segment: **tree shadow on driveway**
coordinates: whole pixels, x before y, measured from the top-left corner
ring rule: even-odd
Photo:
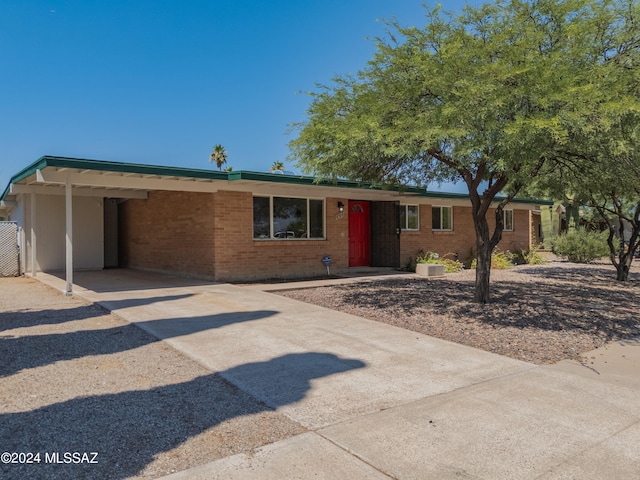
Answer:
[[[172,338],[224,327],[229,325],[266,318],[278,312],[267,310],[257,311],[237,312],[196,317],[170,318],[137,322],[138,327],[130,324],[109,328],[83,330],[81,325],[76,329],[62,333],[48,333],[37,335],[14,336],[8,334],[0,336],[0,350],[2,357],[0,364],[0,377],[5,377],[23,370],[42,366],[56,362],[97,355],[106,355],[137,348],[159,340],[154,336],[143,334],[142,329],[159,334],[163,339]],[[102,310],[87,306],[70,309],[66,311],[51,311],[57,315],[68,313],[67,321],[74,319],[90,319],[106,314]],[[40,312],[31,312],[31,325],[39,325]],[[30,322],[24,316],[21,322],[22,327],[28,327]],[[24,353],[37,351],[37,355]],[[24,312],[23,316],[30,315]]]
[[[78,305],[71,308],[57,309],[28,309],[17,311],[0,312],[0,333],[8,330],[31,327],[35,325],[59,325],[64,323],[96,317],[107,313],[98,307],[93,305]]]
[[[41,463],[28,465],[12,464],[0,464],[0,477],[4,479],[36,478],[49,479],[75,478],[96,479],[122,479],[137,475],[161,453],[172,450],[191,438],[223,422],[239,417],[268,411],[303,399],[310,388],[310,380],[346,372],[366,366],[361,360],[345,359],[329,353],[308,352],[284,355],[267,361],[241,365],[216,374],[204,375],[189,381],[150,389],[76,398],[29,411],[0,414],[0,444],[5,452],[41,452]],[[221,377],[251,379],[260,377],[265,385],[272,381],[288,390],[272,396],[269,406],[254,399],[227,382]],[[98,452],[97,464],[45,464],[45,452],[62,452]],[[199,458],[200,465],[214,459]]]
[[[13,311],[0,312],[0,332],[18,328],[26,328],[38,325],[57,325],[78,320],[82,320],[107,314],[106,310],[111,311],[115,309],[149,305],[153,303],[174,301],[192,297],[194,294],[181,294],[179,295],[173,295],[133,299],[121,300],[106,302],[104,306],[91,304],[83,305],[79,305],[69,308],[47,309],[35,309],[31,308]]]

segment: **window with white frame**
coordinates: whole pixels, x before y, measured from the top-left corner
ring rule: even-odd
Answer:
[[[253,239],[324,239],[324,200],[318,199],[282,197],[268,197],[254,196],[253,201]]]
[[[452,230],[452,207],[442,206],[432,206],[432,230],[442,230],[446,231],[448,230]]]
[[[400,205],[400,227],[404,230],[419,230],[419,205]]]
[[[513,210],[503,210],[504,231],[513,231],[514,229],[514,223]]]

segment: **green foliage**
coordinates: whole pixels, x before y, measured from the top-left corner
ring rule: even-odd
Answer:
[[[544,258],[540,255],[539,251],[540,247],[534,247],[527,251],[526,251],[524,255],[525,263],[531,265],[539,265],[545,263]]]
[[[415,272],[416,270],[416,256],[410,256],[404,266],[404,270],[410,272]]]
[[[270,168],[270,172],[275,173],[273,172],[278,172],[283,173],[285,170],[285,166],[283,162],[279,161],[275,161]]]
[[[339,77],[312,95],[308,121],[299,125],[299,136],[290,143],[292,157],[305,172],[328,177],[344,177],[362,181],[409,182],[424,183],[434,180],[450,180],[468,172],[473,180],[489,180],[500,185],[493,194],[508,186],[512,191],[531,178],[556,139],[564,135],[557,117],[572,76],[570,70],[576,67],[569,61],[563,61],[568,49],[567,32],[580,17],[575,14],[581,3],[571,0],[564,5],[517,2],[488,4],[478,8],[467,6],[462,15],[451,19],[438,7],[427,11],[427,25],[422,28],[401,26],[395,22],[389,22],[391,32],[388,39],[379,39],[376,54],[367,67],[354,76]]]
[[[226,162],[228,155],[225,149],[221,144],[215,145],[211,154],[210,155],[210,162],[216,164],[220,171],[222,171],[222,167]]]
[[[501,270],[513,268],[515,266],[514,259],[514,254],[508,251],[495,250],[491,256],[491,268]],[[477,259],[474,258],[471,262],[470,268],[475,269],[477,266]]]
[[[589,33],[578,52],[585,52],[574,80],[575,86],[565,105],[565,112],[559,119],[567,132],[555,154],[557,162],[546,165],[529,191],[535,195],[541,193],[559,200],[564,199],[568,229],[582,222],[605,223],[617,238],[609,241],[609,257],[616,268],[618,280],[627,280],[631,260],[622,247],[621,238],[626,238],[635,246],[640,246],[640,122],[640,83],[637,78],[640,67],[640,2],[632,0],[605,0],[590,6],[592,20],[581,27],[579,34]],[[621,231],[620,225],[626,225],[626,232]],[[581,214],[578,222],[578,207]]]
[[[514,266],[513,258],[513,254],[509,251],[505,251],[495,250],[491,257],[491,262],[492,268],[497,269],[508,269]]]
[[[422,263],[425,264],[439,264],[444,265],[446,273],[455,273],[463,270],[464,268],[463,264],[456,259],[456,255],[452,253],[449,253],[441,257],[439,254],[431,251],[425,253],[421,250],[418,255],[409,261],[407,268],[415,271],[416,264]]]
[[[476,267],[476,254],[474,248],[471,248],[468,255],[467,256],[464,260],[463,263],[465,269],[475,269]]]
[[[538,265],[544,263],[544,259],[538,252],[541,247],[535,246],[528,250],[520,249],[522,250],[517,250],[512,253],[511,261],[516,265],[521,265],[525,264],[532,265]]]
[[[593,261],[609,254],[609,248],[607,243],[608,233],[591,231],[583,228],[579,228],[565,233],[555,238],[552,242],[552,250],[554,254],[564,257],[567,257],[570,262],[579,263],[589,263]]]
[[[484,259],[499,242],[503,226],[498,221],[492,234],[485,216],[498,193],[506,194],[500,208],[535,180],[548,191],[563,187],[566,172],[592,172],[595,178],[612,177],[606,160],[612,155],[619,159],[637,157],[640,134],[640,52],[640,2],[629,0],[500,0],[477,7],[467,5],[460,16],[451,16],[438,7],[427,9],[424,27],[404,27],[391,20],[387,38],[378,38],[376,51],[369,64],[355,75],[338,77],[312,94],[306,122],[295,125],[298,135],[290,143],[290,158],[305,172],[321,178],[341,178],[390,184],[427,184],[434,181],[463,180],[468,188],[472,206],[472,216]],[[489,300],[489,266],[481,263],[474,298],[484,303]]]

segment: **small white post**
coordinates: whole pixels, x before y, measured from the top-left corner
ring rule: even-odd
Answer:
[[[37,264],[36,245],[36,194],[31,192],[30,197],[30,227],[31,253],[30,257],[31,263],[31,273],[32,277],[36,277],[37,267],[36,262]]]
[[[66,215],[66,286],[65,295],[72,295],[73,273],[73,244],[72,225],[73,221],[72,214],[72,187],[70,177],[67,175],[65,191]]]

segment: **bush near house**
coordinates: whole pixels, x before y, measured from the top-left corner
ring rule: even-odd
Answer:
[[[410,265],[413,264],[411,270],[415,271],[415,267],[417,263],[434,264],[439,264],[444,265],[446,273],[453,273],[462,271],[464,267],[462,263],[456,260],[456,254],[449,253],[441,257],[438,253],[432,252],[426,252],[420,251],[416,257],[410,261]]]
[[[609,248],[607,242],[608,232],[599,232],[588,230],[583,228],[579,228],[565,233],[551,240],[553,253],[562,257],[566,257],[570,262],[577,263],[589,263],[595,260],[603,257],[609,255]]]
[[[526,264],[531,265],[538,265],[544,263],[544,260],[538,252],[540,247],[534,247],[528,250],[521,249],[513,252],[509,251],[503,251],[496,249],[492,255],[492,261],[491,268],[500,269],[508,269],[518,265],[522,265]],[[465,263],[465,268],[475,269],[477,261],[475,257],[475,253],[472,249]]]
[[[491,260],[491,268],[500,270],[507,269],[511,268],[515,266],[513,259],[513,254],[509,251],[502,251],[497,249],[492,253]],[[477,259],[473,258],[470,265],[470,269],[475,269],[477,264]]]
[[[516,250],[512,255],[512,262],[517,265],[521,265],[525,264],[530,265],[538,265],[544,263],[544,259],[538,252],[541,247],[535,246],[528,250]]]
[[[473,248],[464,263],[457,260],[457,255],[452,253],[441,256],[437,253],[431,251],[427,252],[420,250],[416,257],[411,257],[405,267],[406,270],[415,272],[417,263],[440,264],[444,264],[446,273],[453,273],[461,271],[464,269],[475,269],[477,262]],[[536,265],[544,263],[542,256],[538,253],[539,247],[535,247],[529,250],[518,250],[514,252],[495,250],[492,256],[492,268],[499,269],[506,269],[511,268],[517,265],[525,264]]]

